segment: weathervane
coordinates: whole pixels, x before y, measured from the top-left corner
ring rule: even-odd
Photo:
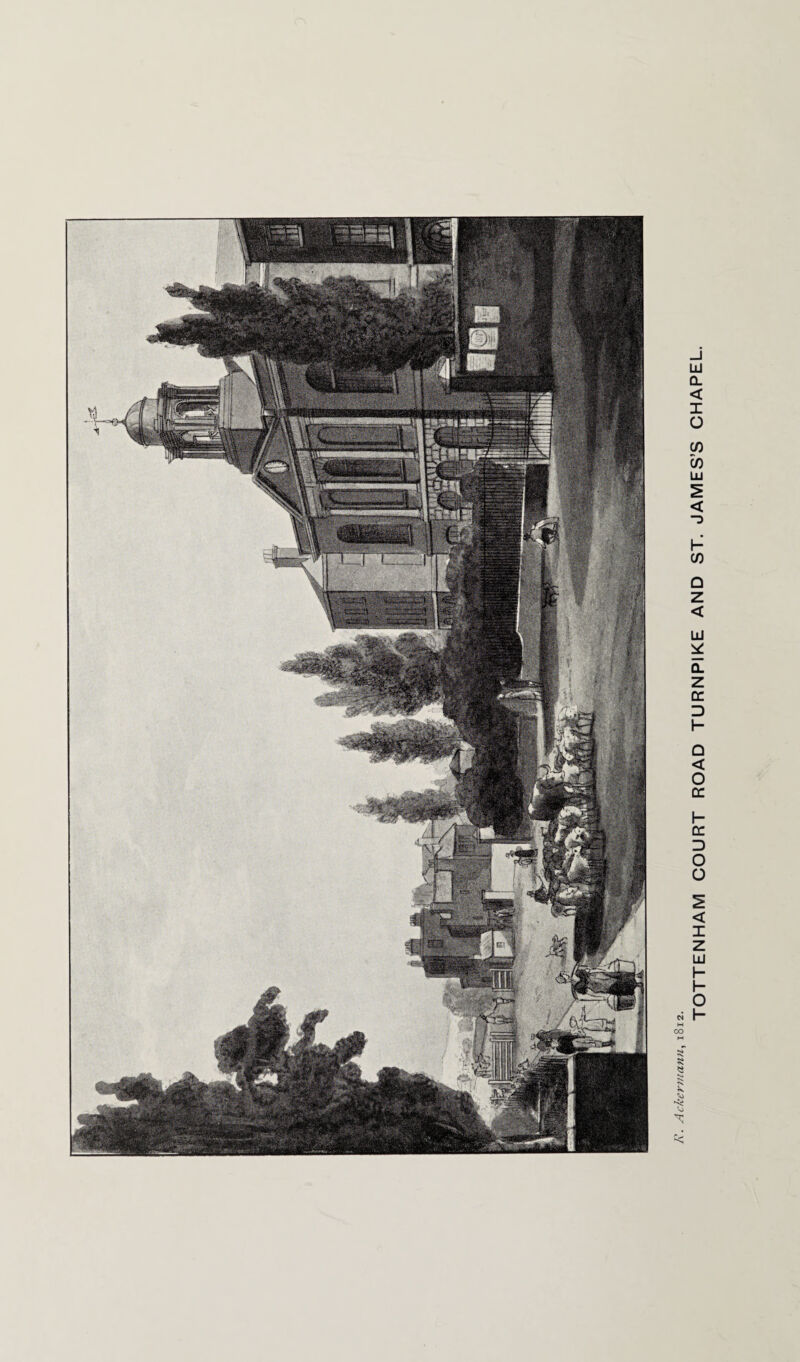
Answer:
[[[84,423],[93,425],[95,434],[100,435],[100,424],[109,424],[116,426],[125,423],[119,418],[102,418],[98,419],[97,412],[97,406],[88,408],[90,420],[84,422]]]

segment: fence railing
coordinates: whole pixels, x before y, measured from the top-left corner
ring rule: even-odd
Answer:
[[[519,459],[525,460],[548,461],[550,456],[552,413],[552,393],[524,396],[513,394],[490,394],[488,399],[491,415],[491,437],[487,452],[497,457],[503,457],[513,461]]]

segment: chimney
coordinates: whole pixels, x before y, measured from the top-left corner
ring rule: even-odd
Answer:
[[[283,548],[273,545],[271,551],[264,550],[263,555],[265,563],[271,562],[275,568],[291,567],[301,567],[310,555],[301,553],[297,548]]]

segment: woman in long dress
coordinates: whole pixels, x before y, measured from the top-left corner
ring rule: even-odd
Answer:
[[[617,997],[629,997],[634,995],[637,987],[641,987],[641,980],[631,971],[617,972],[600,968],[590,968],[578,966],[574,972],[573,985],[575,993],[579,996],[593,995]]]
[[[613,1044],[613,1036],[601,1037],[597,1035],[584,1035],[565,1030],[554,1029],[547,1031],[540,1031],[536,1033],[535,1045],[537,1050],[543,1053],[552,1052],[567,1055],[598,1049],[610,1048]]]

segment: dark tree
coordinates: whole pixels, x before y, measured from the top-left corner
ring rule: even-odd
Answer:
[[[493,995],[491,988],[464,988],[456,980],[448,980],[443,991],[443,1002],[445,1007],[456,1016],[463,1017],[475,1018],[480,1016],[492,1007]]]
[[[377,369],[386,373],[409,365],[416,369],[428,368],[442,355],[453,353],[453,294],[449,281],[440,279],[386,298],[359,279],[329,278],[320,283],[307,283],[295,278],[274,281],[277,291],[256,285],[190,288],[178,283],[166,289],[171,296],[189,301],[196,311],[158,324],[155,332],[147,340],[181,346],[196,346],[202,356],[219,358],[257,351],[278,360],[301,364],[323,361],[349,371]]]
[[[119,1099],[79,1118],[79,1126],[72,1139],[75,1152],[130,1154],[157,1153],[471,1153],[489,1148],[491,1136],[468,1095],[456,1092],[420,1074],[413,1075],[394,1068],[382,1069],[375,1083],[365,1081],[355,1060],[363,1051],[367,1040],[358,1030],[329,1046],[316,1041],[316,1029],[328,1015],[321,1009],[308,1013],[298,1029],[298,1039],[290,1046],[284,1008],[274,1002],[279,990],[271,988],[259,999],[248,1022],[234,1028],[216,1041],[215,1050],[220,1068],[236,1075],[236,1082],[203,1082],[190,1073],[166,1087],[149,1073],[96,1085],[98,1091]]]
[[[439,700],[441,695],[439,667],[440,649],[438,641],[434,635],[406,632],[394,638],[360,633],[350,642],[333,644],[321,652],[304,652],[281,664],[282,670],[300,675],[319,677],[333,689],[317,698],[317,703],[326,706],[344,706],[348,716],[370,713],[378,714],[409,715]]]
[[[214,1050],[220,1072],[234,1074],[237,1084],[250,1101],[253,1096],[253,1086],[257,1080],[272,1072],[283,1062],[286,1043],[290,1034],[284,1007],[275,1003],[280,990],[272,986],[259,999],[248,1022],[219,1037],[215,1042]]]
[[[369,731],[350,734],[338,739],[339,743],[348,750],[368,752],[373,763],[390,760],[397,764],[416,760],[426,763],[431,763],[451,755],[459,743],[459,734],[454,725],[446,722],[429,719],[424,720],[404,719],[392,724],[377,722],[372,725]]]
[[[473,825],[492,826],[498,834],[516,836],[524,822],[523,786],[517,771],[518,751],[518,721],[496,700],[502,685],[520,674],[522,659],[521,644],[516,629],[519,559],[519,517],[524,489],[518,471],[483,459],[469,477],[461,480],[462,493],[473,505],[472,542],[456,547],[450,557],[446,580],[454,600],[452,625],[448,631],[440,659],[443,714],[455,723],[462,737],[474,747],[473,764],[459,780],[455,793]]]
[[[399,795],[389,795],[383,798],[369,796],[364,804],[353,806],[356,810],[366,816],[373,816],[383,823],[394,823],[400,820],[411,823],[426,822],[432,819],[449,817],[457,813],[462,806],[448,792],[431,788],[421,791],[408,790]]]

